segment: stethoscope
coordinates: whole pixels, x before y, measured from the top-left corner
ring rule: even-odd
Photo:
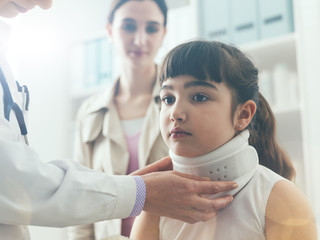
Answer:
[[[3,90],[4,96],[4,116],[9,122],[11,109],[14,112],[18,122],[21,134],[24,136],[25,141],[28,146],[29,144],[27,136],[27,129],[26,124],[24,118],[23,112],[17,103],[15,103],[12,97],[9,87],[2,70],[0,66],[0,79]],[[23,105],[26,111],[28,111],[29,101],[29,93],[28,89],[25,85],[23,86],[19,86],[21,85],[17,82],[16,82],[19,93],[20,91],[23,95]]]

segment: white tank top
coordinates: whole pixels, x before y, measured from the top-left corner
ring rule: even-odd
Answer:
[[[245,175],[251,174],[250,178],[239,176],[235,179],[243,179],[247,182],[240,181],[238,190],[235,194],[230,192],[234,197],[233,202],[225,208],[220,211],[216,217],[206,222],[202,222],[194,224],[190,224],[166,217],[160,217],[160,240],[215,240],[262,240],[266,239],[265,234],[265,213],[268,200],[275,183],[285,179],[272,171],[261,165],[254,166],[254,164],[250,167],[254,170],[244,174]],[[208,154],[215,157],[219,155],[222,162],[233,163],[231,157],[240,160],[234,165],[243,164],[243,161],[248,161],[248,155],[239,154],[239,146],[242,146],[243,151],[251,148],[248,143],[249,132],[243,132],[223,146]],[[188,162],[182,170],[187,167],[191,168]],[[212,162],[214,165],[218,158],[214,158]],[[258,157],[251,154],[252,159]],[[222,159],[223,153],[226,157]],[[182,163],[181,159],[177,158],[180,162]],[[173,160],[174,166],[176,161]]]
[[[210,240],[208,239],[217,240],[262,240],[266,239],[265,234],[265,215],[267,202],[272,189],[276,182],[285,179],[263,166],[259,165],[253,177],[250,181],[235,197],[233,202],[224,209],[220,211],[216,217],[206,222],[202,222],[194,224],[188,224],[180,221],[165,217],[161,217],[160,222],[160,239],[163,240]]]

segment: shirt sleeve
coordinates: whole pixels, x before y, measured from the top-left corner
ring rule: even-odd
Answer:
[[[137,191],[136,189],[137,194],[135,204],[133,209],[130,215],[130,217],[134,217],[139,215],[142,211],[144,206],[146,195],[146,188],[144,180],[139,176],[134,176],[134,178],[136,185]]]
[[[8,141],[0,137],[0,174],[1,178],[0,183],[0,223],[12,225],[33,225],[57,227],[64,227],[72,225],[86,224],[109,219],[122,218],[128,217],[133,210],[136,202],[137,190],[137,185],[133,176],[112,176],[86,168],[80,164],[73,161],[56,161],[45,163],[40,160],[34,150],[23,143],[19,142]]]

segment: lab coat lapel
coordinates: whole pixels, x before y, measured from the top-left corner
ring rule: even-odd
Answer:
[[[138,154],[139,152],[139,166],[140,168],[145,166],[149,163],[147,162],[151,152],[153,146],[156,140],[160,133],[160,129],[159,124],[160,124],[159,117],[160,108],[158,104],[159,103],[156,103],[155,99],[159,94],[159,87],[157,83],[157,81],[153,90],[153,94],[152,99],[146,114],[145,121],[143,125],[142,131],[140,136]]]
[[[82,120],[82,131],[81,133],[83,142],[88,143],[93,141],[98,137],[101,132],[102,128],[103,117],[104,117],[102,112],[101,111],[90,114],[83,119]]]
[[[107,94],[108,96],[107,105],[107,109],[108,109],[104,117],[102,134],[103,133],[104,137],[108,138],[118,144],[122,146],[125,145],[126,142],[124,133],[122,129],[121,122],[116,107],[114,103],[114,96],[118,90],[117,90],[119,86],[119,77],[114,84],[109,94]]]
[[[82,138],[84,142],[94,142],[98,140],[106,143],[101,143],[103,155],[107,159],[111,159],[113,171],[114,174],[126,174],[126,167],[129,160],[129,156],[127,148],[126,142],[119,117],[115,106],[113,101],[113,97],[115,93],[117,86],[118,80],[114,83],[113,87],[99,95],[94,98],[91,103],[89,101],[90,108],[86,112],[85,117],[79,116],[83,125],[82,128]]]
[[[105,153],[109,155],[109,159],[111,159],[113,172],[115,174],[127,174],[127,169],[129,162],[129,154],[125,137],[117,111],[115,106],[109,108],[109,110],[106,114],[103,124],[103,128],[102,133],[105,139],[109,142],[108,146],[107,153]]]
[[[81,131],[82,137],[82,141],[86,143],[95,141],[99,135],[102,131],[103,123],[105,115],[108,110],[108,106],[110,101],[110,97],[113,87],[110,92],[110,90],[105,91],[101,94],[96,95],[87,101],[86,104],[81,106],[81,107],[86,110],[80,111],[83,115],[76,116],[81,125],[82,133]]]
[[[108,111],[105,115],[105,117],[103,123],[103,135],[107,138],[108,138],[118,144],[124,146],[124,149],[126,149],[126,141],[124,133],[121,125],[121,121],[115,106],[109,106]]]
[[[109,88],[98,95],[95,95],[92,99],[92,101],[88,101],[87,104],[89,106],[81,106],[87,110],[79,112],[84,112],[84,116],[80,116],[76,117],[82,122],[82,138],[84,142],[91,142],[96,140],[99,135],[104,132],[104,136],[108,137],[108,129],[104,131],[102,130],[109,127],[105,124],[106,120],[110,114],[108,112],[112,111],[113,105],[113,98],[117,85],[118,81],[117,79],[111,88]]]

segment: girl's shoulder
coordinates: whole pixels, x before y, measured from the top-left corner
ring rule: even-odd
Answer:
[[[292,240],[297,239],[312,239],[316,240],[316,229],[314,216],[308,200],[302,191],[291,182],[287,180],[280,180],[275,183],[270,194],[267,205],[265,214],[266,228],[266,235],[268,240],[279,239],[288,239]]]

